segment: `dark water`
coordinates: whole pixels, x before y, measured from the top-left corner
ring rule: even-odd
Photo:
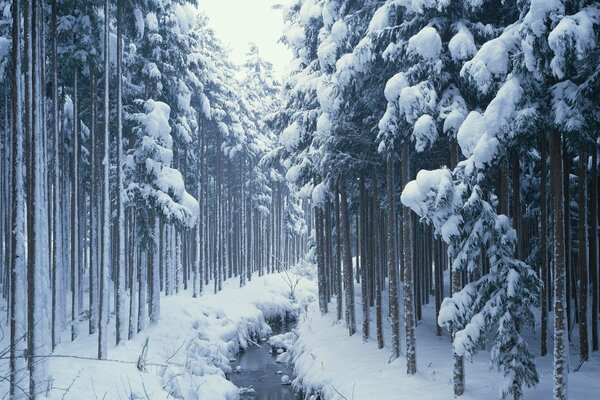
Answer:
[[[275,362],[277,354],[274,350],[271,355],[271,347],[266,340],[259,342],[260,346],[251,346],[239,354],[237,361],[230,363],[234,369],[239,365],[242,371],[230,373],[229,377],[232,383],[241,388],[252,388],[255,392],[242,393],[241,399],[246,400],[295,400],[303,398],[300,395],[295,393],[292,385],[281,385],[281,376],[286,375],[293,381],[293,371],[291,366]],[[295,322],[287,321],[282,322],[275,322],[270,324],[273,330],[273,335],[288,332],[295,326]]]

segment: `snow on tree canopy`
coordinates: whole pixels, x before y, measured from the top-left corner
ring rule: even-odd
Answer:
[[[140,39],[144,36],[145,26],[144,18],[142,12],[139,8],[133,9],[133,13],[135,21],[135,25],[138,39]]]
[[[373,15],[369,23],[368,28],[368,32],[372,32],[379,31],[389,26],[390,22],[390,12],[393,6],[402,3],[397,0],[388,0],[385,4],[378,8]]]
[[[433,210],[426,201],[426,200],[432,196],[436,197],[441,194],[446,193],[448,188],[452,186],[452,176],[450,170],[444,168],[437,170],[421,170],[418,172],[415,180],[411,181],[406,185],[401,194],[401,201],[404,206],[408,207],[421,216],[429,215]]]
[[[414,86],[404,87],[401,91],[398,103],[401,113],[405,116],[406,120],[409,124],[414,124],[417,119],[423,114],[435,109],[437,96],[434,88],[429,82],[425,81]]]
[[[173,142],[169,121],[171,109],[166,103],[149,99],[143,103],[145,112],[133,114],[130,118],[138,123],[135,130],[139,137],[134,156],[135,161],[142,169],[138,170],[137,177],[130,185],[130,189],[139,194],[144,200],[160,210],[163,215],[168,218],[190,227],[195,224],[199,211],[199,203],[185,189],[183,177],[179,171],[171,167],[173,156],[172,146]]]
[[[492,86],[493,81],[495,77],[501,77],[507,75],[509,64],[509,53],[517,45],[517,39],[515,35],[515,26],[509,28],[498,37],[484,43],[472,59],[464,64],[460,72],[461,77],[471,80],[482,93],[487,94]]]
[[[597,3],[586,8],[573,15],[564,17],[560,21],[548,36],[548,44],[554,53],[554,56],[551,61],[551,66],[553,74],[560,79],[564,78],[567,58],[574,54],[579,61],[585,56],[587,52],[596,46],[596,42],[594,32],[594,25],[600,24],[600,7]]]
[[[488,106],[483,115],[477,111],[472,111],[463,122],[457,134],[457,139],[462,152],[467,159],[463,162],[466,166],[465,172],[468,176],[476,169],[481,169],[492,161],[497,155],[500,141],[508,139],[508,128],[514,117],[517,105],[521,100],[523,90],[517,78],[509,78],[500,89],[495,97]]]
[[[455,136],[466,117],[467,113],[467,108],[466,103],[457,87],[454,85],[450,85],[442,94],[442,96],[438,106],[439,118],[444,121],[443,126],[443,132],[448,135]]]
[[[407,50],[409,54],[416,54],[426,60],[431,61],[439,58],[442,48],[442,44],[441,39],[436,29],[432,27],[425,27],[415,35],[408,40],[408,45]]]
[[[413,137],[415,141],[415,147],[417,152],[421,152],[425,150],[427,146],[433,143],[437,140],[438,134],[434,118],[427,114],[425,114],[418,118],[414,125],[413,130]]]
[[[451,39],[448,44],[448,48],[450,52],[452,59],[456,61],[462,61],[470,59],[477,51],[472,33],[469,30],[463,23],[458,25],[458,31]]]
[[[280,143],[289,151],[293,151],[299,144],[301,140],[302,132],[300,127],[297,122],[293,122],[293,123],[285,128],[281,134],[279,138]]]
[[[562,0],[531,0],[529,10],[523,21],[524,25],[528,26],[533,34],[538,37],[542,36],[547,30],[547,19],[557,19],[560,15],[564,15],[564,6]]]
[[[384,95],[388,102],[397,101],[399,97],[401,92],[404,88],[409,86],[409,82],[404,72],[399,72],[387,81],[384,91]]]

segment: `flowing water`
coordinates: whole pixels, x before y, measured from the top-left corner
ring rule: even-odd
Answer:
[[[231,373],[229,377],[232,383],[241,388],[249,388],[254,389],[241,395],[241,400],[297,400],[302,398],[300,394],[295,392],[291,385],[282,385],[281,381],[282,375],[286,375],[293,381],[293,371],[291,366],[275,362],[277,355],[275,351],[271,352],[271,347],[265,339],[258,345],[249,346],[245,351],[239,353],[238,358],[232,365],[234,371],[238,365],[241,371]],[[285,333],[294,328],[295,323],[288,320],[282,322],[278,321],[270,324],[273,331],[273,335]]]

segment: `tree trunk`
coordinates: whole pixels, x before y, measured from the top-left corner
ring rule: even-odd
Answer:
[[[74,75],[73,114],[73,126],[72,171],[71,203],[70,208],[71,236],[71,246],[70,250],[71,258],[71,338],[72,342],[78,337],[78,308],[77,295],[79,291],[78,282],[79,284],[79,262],[78,241],[79,233],[78,214],[79,168],[78,162],[79,154],[78,94],[78,72],[76,71]]]
[[[102,228],[102,260],[100,270],[100,293],[99,316],[98,355],[99,359],[107,359],[109,304],[110,241],[110,209],[109,186],[109,154],[110,139],[109,120],[109,83],[110,79],[109,46],[109,1],[105,0],[104,7],[104,98],[104,134],[103,185],[103,200],[102,205],[103,209]]]
[[[315,221],[315,230],[317,254],[318,284],[318,291],[319,307],[322,315],[323,314],[327,313],[326,286],[327,284],[326,279],[324,253],[324,243],[323,220],[323,211],[319,205],[315,205],[313,210]]]
[[[367,341],[369,337],[370,324],[369,307],[369,296],[367,271],[372,266],[368,266],[368,256],[367,245],[368,241],[367,228],[367,199],[365,185],[365,177],[362,173],[359,182],[359,213],[360,235],[360,258],[361,294],[363,321],[362,327],[363,341]]]
[[[599,294],[598,281],[598,202],[597,148],[596,141],[594,137],[594,144],[592,147],[592,157],[590,195],[590,216],[591,222],[589,250],[589,263],[591,271],[592,291],[592,316],[591,320],[592,328],[592,351],[598,351],[599,347],[598,332],[598,298]]]
[[[378,348],[381,349],[384,347],[383,322],[383,308],[382,301],[383,279],[382,273],[383,265],[378,258],[375,262],[375,270],[374,281],[376,316],[376,331]],[[373,252],[379,253],[380,246],[379,223],[379,217],[380,213],[379,206],[377,184],[377,175],[375,167],[372,168],[373,202],[373,209],[372,213],[373,217],[372,224],[374,228],[373,237]]]
[[[405,325],[406,345],[407,374],[412,375],[416,373],[417,366],[416,363],[416,350],[415,327],[414,306],[415,299],[414,294],[413,275],[414,267],[412,253],[412,240],[413,236],[412,227],[412,216],[408,207],[403,207],[403,233],[404,247],[403,251],[404,267],[404,280],[403,284],[404,290]],[[409,142],[402,144],[402,175],[405,187],[410,180],[409,157],[410,151]]]
[[[21,81],[21,17],[20,2],[15,1],[12,8],[13,22],[12,39],[15,44],[12,59],[14,78],[12,92],[12,137],[12,185],[13,191],[12,214],[13,232],[11,236],[10,301],[10,329],[9,392],[11,400],[15,400],[21,396],[21,387],[26,381],[26,370],[25,361],[22,357],[25,351],[27,334],[25,329],[27,324],[26,303],[27,284],[26,279],[27,272],[26,255],[26,218],[25,214],[26,206],[24,172],[24,159],[25,155],[22,113],[23,97]]]
[[[542,284],[540,295],[541,299],[541,357],[547,355],[548,307],[548,298],[545,292],[550,289],[549,274],[549,270],[550,266],[547,259],[547,220],[548,216],[547,205],[547,195],[546,190],[548,146],[546,138],[542,138],[540,148],[540,225],[540,273]]]
[[[342,277],[342,272],[341,268],[342,262],[342,239],[340,215],[340,208],[339,191],[337,187],[335,189],[334,203],[335,223],[335,234],[336,238],[335,241],[336,245],[335,254],[335,269],[337,309],[337,320],[341,320],[343,317],[343,300]]]
[[[578,196],[578,251],[579,299],[578,303],[579,323],[579,336],[580,358],[582,362],[588,360],[589,356],[589,350],[587,320],[588,279],[587,256],[587,233],[586,220],[587,216],[586,203],[586,185],[587,181],[586,177],[587,159],[587,153],[582,149],[579,154],[579,160],[578,165],[579,173]]]
[[[116,64],[117,88],[116,98],[117,134],[117,155],[116,159],[117,179],[117,191],[116,195],[117,209],[117,226],[115,231],[116,235],[115,241],[117,245],[118,261],[116,268],[116,307],[115,311],[116,317],[116,345],[120,343],[127,337],[125,305],[126,296],[125,281],[125,208],[123,199],[124,185],[123,160],[123,135],[122,110],[123,106],[122,101],[122,80],[123,70],[122,63],[123,54],[122,43],[123,7],[122,0],[117,0],[117,60]]]
[[[391,322],[392,348],[392,359],[398,358],[400,353],[400,330],[399,317],[398,294],[398,270],[396,262],[396,254],[395,249],[396,245],[395,228],[396,218],[394,193],[395,189],[394,176],[394,167],[392,154],[388,152],[386,164],[386,180],[387,220],[387,253],[389,288],[389,310]]]
[[[555,400],[567,400],[568,358],[568,341],[565,311],[566,303],[566,294],[565,238],[563,186],[563,180],[561,146],[561,134],[555,129],[552,134],[551,149],[551,180],[553,196],[554,231],[554,266],[555,270],[554,277],[554,310],[555,314],[554,325],[554,385],[553,394]]]
[[[343,250],[343,275],[346,309],[346,322],[350,336],[356,333],[356,322],[354,302],[354,289],[350,234],[350,221],[349,216],[345,178],[342,174],[339,178],[340,205],[341,217],[341,226]]]
[[[463,357],[457,354],[454,349],[453,356],[453,386],[454,396],[457,397],[464,395],[465,385],[465,380],[464,361]],[[456,271],[450,266],[451,293],[452,295],[459,292],[462,288],[460,271]],[[451,156],[451,168],[453,171],[456,167],[458,159],[458,151],[455,140],[451,138],[451,144],[450,148]],[[506,190],[506,182],[501,182],[501,195],[502,193],[502,189]],[[452,329],[452,339],[454,344],[456,329]]]

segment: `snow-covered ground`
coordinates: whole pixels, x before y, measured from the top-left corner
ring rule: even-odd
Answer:
[[[354,292],[359,294],[356,299],[357,325],[358,332],[350,338],[343,321],[336,321],[335,311],[321,317],[317,304],[311,304],[306,314],[300,319],[298,327],[299,338],[291,351],[295,362],[297,377],[294,384],[302,387],[308,392],[321,392],[327,400],[452,400],[452,357],[449,333],[445,330],[440,338],[434,335],[434,301],[423,307],[423,318],[416,327],[418,373],[410,378],[406,373],[406,361],[403,355],[390,363],[390,324],[384,319],[386,347],[381,350],[377,349],[375,329],[375,315],[371,314],[371,338],[363,343],[361,328],[362,323],[360,289],[358,285]],[[466,361],[466,390],[462,400],[492,400],[498,398],[500,375],[489,369],[489,349],[480,352],[472,363]],[[590,361],[584,364],[578,372],[571,372],[569,376],[569,399],[574,400],[598,399],[600,391],[600,353],[593,352]],[[550,335],[549,344],[549,354],[543,358],[539,357],[539,342],[535,340],[534,349],[541,382],[534,388],[525,390],[525,400],[544,400],[552,398],[552,340]],[[571,371],[580,364],[576,346],[571,347]],[[401,351],[403,351],[404,327],[401,323]],[[577,343],[575,326],[572,344]],[[329,309],[336,310],[335,299]],[[384,307],[386,302],[387,293],[383,293]]]
[[[229,362],[239,349],[248,346],[256,334],[264,335],[271,330],[265,321],[298,310],[315,297],[316,285],[307,279],[300,279],[294,291],[296,302],[289,300],[290,288],[288,276],[284,273],[253,278],[245,287],[239,288],[235,278],[225,282],[223,290],[217,294],[207,293],[195,300],[188,291],[161,299],[161,316],[159,324],[148,328],[123,345],[110,347],[107,361],[95,360],[97,349],[97,335],[88,335],[82,331],[77,341],[69,342],[68,335],[64,337],[63,344],[58,346],[50,360],[50,372],[54,380],[49,399],[74,400],[94,399],[117,400],[183,398],[187,400],[232,400],[238,398],[238,389],[224,377],[231,370]],[[147,340],[146,372],[141,372],[137,367],[138,360]],[[0,398],[6,398],[7,384],[0,382]],[[0,376],[5,376],[7,359],[0,366]],[[5,348],[5,343],[1,341],[0,348]],[[114,344],[114,336],[109,342]]]

